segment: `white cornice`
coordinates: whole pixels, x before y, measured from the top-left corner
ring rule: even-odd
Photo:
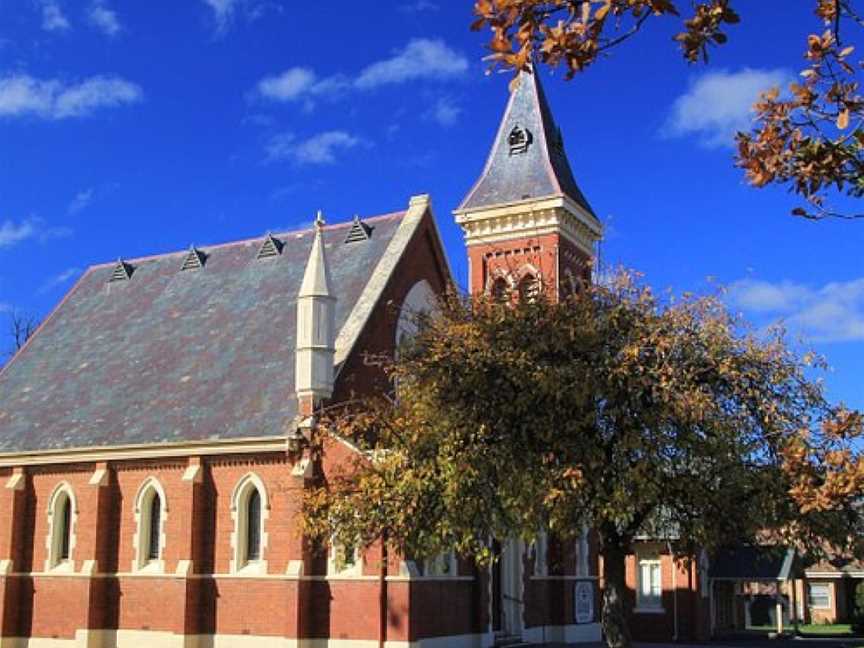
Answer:
[[[595,243],[602,235],[602,228],[593,218],[589,218],[571,201],[563,196],[555,196],[546,199],[526,201],[476,210],[465,210],[454,212],[457,223],[463,228],[467,246],[497,243],[511,239],[515,236],[538,236],[554,233],[558,233],[591,257],[595,254]]]
[[[9,467],[77,463],[92,463],[112,461],[150,459],[176,458],[205,455],[239,454],[287,451],[286,438],[281,436],[240,439],[211,440],[175,443],[142,444],[51,450],[0,453],[0,468]]]

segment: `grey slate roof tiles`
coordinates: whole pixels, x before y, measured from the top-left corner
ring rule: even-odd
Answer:
[[[109,282],[117,263],[91,267],[23,350],[0,373],[0,452],[10,452],[273,436],[284,433],[284,425],[295,416],[294,382],[296,301],[313,238],[311,229],[275,235],[284,245],[281,255],[262,260],[257,258],[264,238],[201,248],[207,262],[194,272],[179,271],[189,251],[127,261],[135,269],[128,280]],[[344,240],[353,222],[325,227],[324,237],[333,286],[337,296],[336,331],[342,327],[403,219],[403,212],[366,219],[375,229],[369,241],[345,245]]]
[[[594,217],[594,212],[575,181],[564,147],[562,136],[555,122],[537,73],[522,72],[518,86],[512,93],[483,173],[461,204],[459,210],[471,209],[563,194],[569,197]]]

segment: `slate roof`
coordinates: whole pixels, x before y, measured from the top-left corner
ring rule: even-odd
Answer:
[[[314,236],[311,229],[273,235],[285,244],[279,256],[256,259],[264,238],[197,249],[205,255],[203,268],[180,271],[188,251],[128,261],[133,270],[129,280],[109,282],[117,263],[94,266],[88,270],[21,352],[0,372],[0,453],[282,435],[296,413],[294,386],[296,300]],[[374,228],[368,241],[344,243],[352,222],[325,227],[324,236],[332,283],[337,296],[336,331],[340,331],[404,219],[405,211],[363,220]]]
[[[465,198],[457,211],[565,194],[596,218],[593,210],[575,181],[565,150],[561,132],[555,122],[537,73],[521,72],[519,85],[512,92],[488,160],[480,178]],[[530,133],[531,141],[524,152],[512,153],[509,137],[517,126]]]

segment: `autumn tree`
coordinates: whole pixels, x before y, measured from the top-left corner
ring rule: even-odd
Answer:
[[[857,518],[846,516],[845,504],[862,481],[842,485],[843,494],[805,511],[790,494],[798,485],[802,496],[831,480],[823,451],[848,452],[847,460],[857,459],[850,441],[855,432],[818,426],[838,414],[826,401],[819,383],[808,378],[813,358],[795,355],[778,330],[766,336],[749,331],[714,298],[661,299],[625,272],[607,284],[594,286],[560,302],[539,299],[508,304],[450,294],[433,314],[423,317],[417,333],[390,368],[398,393],[336,412],[313,440],[315,452],[324,453],[333,434],[351,440],[361,451],[309,494],[304,507],[304,529],[313,539],[345,546],[369,546],[383,537],[392,548],[408,556],[430,557],[450,548],[483,564],[495,558],[489,538],[534,538],[542,529],[565,541],[577,537],[585,525],[596,531],[603,560],[603,625],[609,647],[629,646],[625,592],[625,559],[636,536],[653,525],[675,530],[683,551],[753,539],[767,530],[788,538],[846,543]]]
[[[830,192],[851,198],[864,197],[864,102],[858,88],[862,61],[854,58],[853,38],[860,38],[864,22],[855,0],[809,0],[814,9],[814,33],[802,35],[806,65],[799,80],[782,93],[780,88],[768,89],[755,105],[755,123],[751,133],[738,133],[737,165],[743,169],[750,184],[758,188],[778,183],[803,198],[803,205],[793,210],[794,215],[817,220],[825,217],[862,218],[864,214],[834,209],[825,202]],[[734,0],[697,0],[685,3],[678,0],[476,0],[474,29],[490,28],[491,64],[517,70],[528,69],[534,59],[552,67],[564,66],[568,79],[599,61],[602,56],[662,18],[681,20],[681,30],[674,38],[686,62],[707,61],[710,49],[728,42],[730,29],[742,19],[733,7],[740,3]]]

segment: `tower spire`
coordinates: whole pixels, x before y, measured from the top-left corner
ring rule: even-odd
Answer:
[[[323,239],[324,219],[319,210],[315,223],[315,234],[297,301],[297,323],[295,389],[299,404],[300,414],[308,416],[313,412],[316,401],[329,398],[333,392],[335,344],[335,305],[337,300],[331,285],[329,269]]]
[[[530,295],[541,289],[551,296],[568,292],[581,282],[590,279],[591,260],[595,255],[596,244],[602,235],[602,225],[576,182],[565,151],[562,134],[554,119],[536,70],[521,71],[512,87],[507,105],[483,171],[454,214],[465,235],[470,264],[470,288],[473,292],[486,291],[499,296],[518,287],[519,292]]]

